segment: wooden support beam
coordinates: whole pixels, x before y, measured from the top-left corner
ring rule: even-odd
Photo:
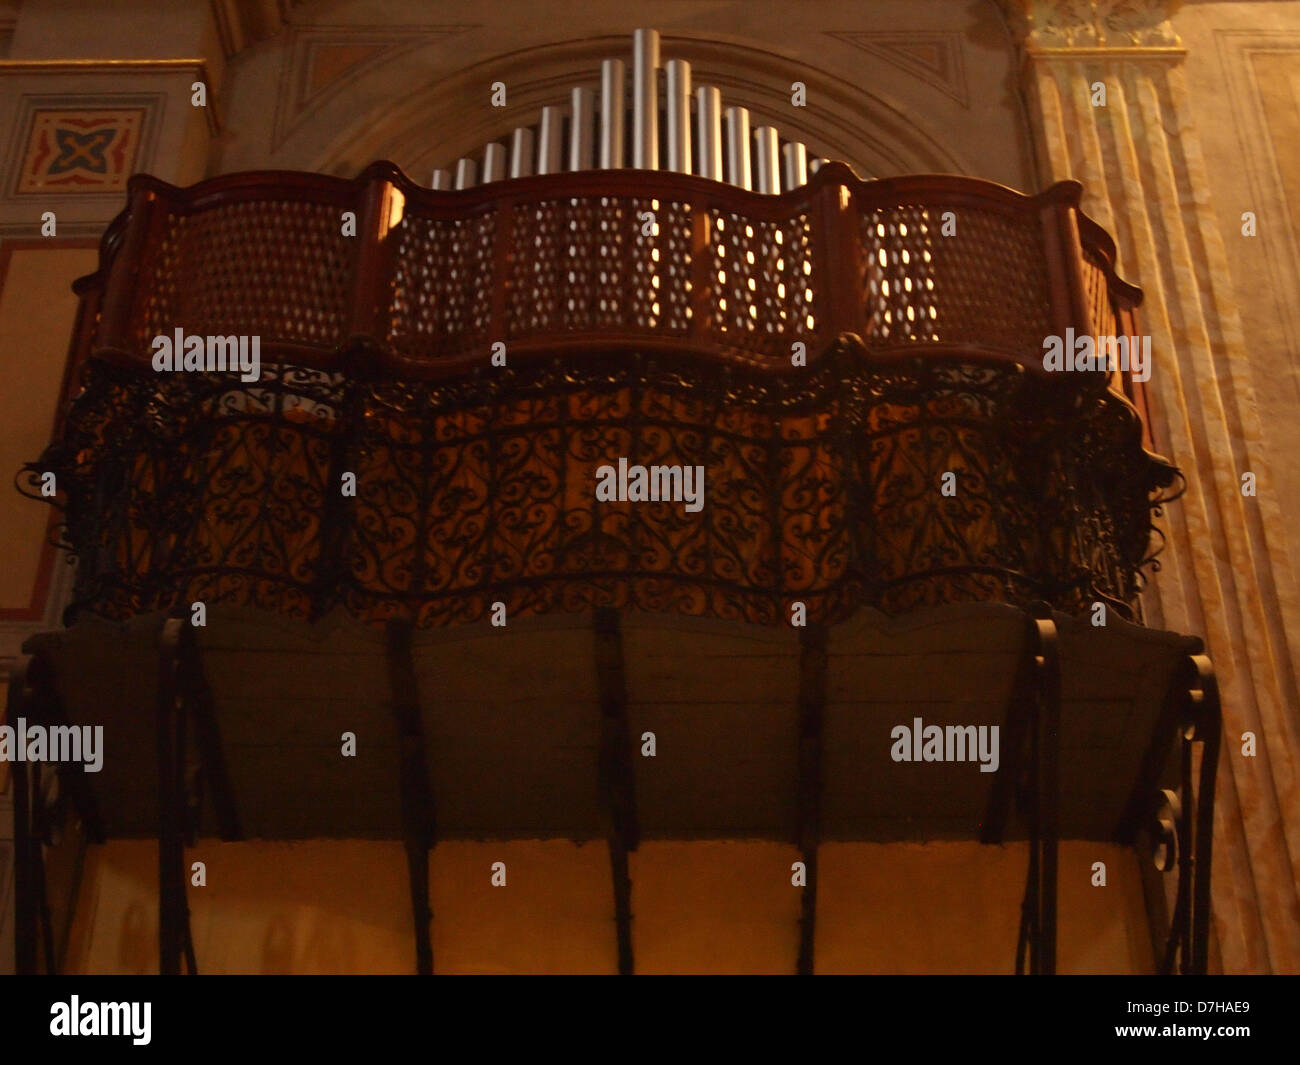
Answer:
[[[1164,798],[1160,829],[1164,844],[1176,848],[1178,875],[1176,901],[1163,951],[1158,952],[1160,973],[1173,973],[1176,964],[1182,974],[1204,975],[1208,968],[1213,808],[1221,734],[1221,713],[1217,682],[1209,657],[1195,653],[1186,658],[1171,682],[1172,700],[1178,708],[1175,737],[1165,736],[1166,742],[1175,738],[1179,749],[1179,783],[1176,791],[1158,791]],[[1194,773],[1196,743],[1202,744],[1199,774]],[[1160,866],[1167,872],[1170,865]]]
[[[48,812],[45,807],[42,764],[38,762],[31,766],[31,835],[35,845],[32,851],[33,872],[42,948],[45,961],[45,974],[59,975],[59,961],[55,945],[55,937],[52,916],[49,904],[48,885],[44,855],[44,844],[50,837],[50,827],[47,820]]]
[[[51,634],[40,634],[25,642],[23,649],[32,653],[25,672],[28,694],[26,716],[47,727],[69,725],[69,719],[55,682],[55,671],[48,639]],[[88,776],[80,766],[75,767],[69,764],[56,764],[60,786],[68,795],[89,842],[99,843],[104,841],[103,820]]]
[[[1153,852],[1158,840],[1150,837],[1149,830],[1137,836],[1134,846],[1137,853],[1139,876],[1147,925],[1147,930],[1153,958],[1158,966],[1165,950],[1167,940],[1165,932],[1171,925],[1171,912],[1166,894],[1164,876],[1153,859]]]
[[[1180,784],[1174,799],[1174,836],[1176,843],[1178,870],[1175,907],[1165,951],[1159,968],[1160,974],[1172,974],[1177,960],[1184,974],[1189,972],[1192,932],[1192,901],[1194,849],[1191,808],[1192,792],[1192,745],[1184,738],[1180,738]]]
[[[798,840],[805,869],[805,884],[801,898],[800,944],[797,968],[798,975],[813,975],[814,963],[818,862],[818,851],[820,840],[820,802],[822,790],[822,731],[826,694],[828,658],[828,634],[826,626],[820,623],[807,625],[800,634],[799,731],[799,777]]]
[[[211,691],[207,682],[197,637],[192,626],[184,625],[181,630],[178,651],[178,681],[183,701],[193,722],[205,782],[210,790],[220,838],[228,842],[243,839],[233,788],[226,763]]]
[[[1023,645],[1009,699],[1002,736],[1000,767],[993,780],[981,829],[981,843],[997,844],[1002,842],[1017,798],[1017,787],[1030,761],[1031,736],[1038,670],[1037,642],[1035,634],[1026,626]]]
[[[15,861],[15,970],[17,975],[37,975],[37,935],[39,916],[37,881],[39,870],[38,854],[41,843],[32,826],[29,762],[16,760],[11,765],[13,784],[13,805]],[[31,659],[23,660],[10,676],[7,696],[6,721],[14,726],[20,716],[26,716],[30,689],[28,674]]]
[[[157,743],[159,862],[159,972],[163,975],[179,975],[183,955],[192,974],[196,971],[189,929],[184,852],[185,783],[184,777],[185,727],[185,701],[180,680],[180,651],[183,629],[190,624],[187,614],[179,614],[166,618],[159,639],[159,668],[156,723]]]
[[[1054,975],[1056,967],[1057,927],[1057,900],[1059,845],[1061,672],[1058,635],[1047,604],[1037,604],[1033,613],[1041,665],[1039,676],[1039,712],[1037,716],[1038,752],[1035,769],[1041,820],[1041,878],[1039,886],[1039,935],[1038,942],[1039,974]]]
[[[635,973],[632,935],[631,884],[628,854],[639,846],[639,826],[636,813],[633,762],[633,744],[628,729],[626,680],[619,613],[613,608],[599,608],[594,613],[595,659],[601,718],[598,781],[610,855],[615,909],[619,973],[626,976]]]
[[[617,833],[611,833],[608,843],[611,863],[611,873],[615,902],[615,913],[618,965],[619,975],[635,975],[635,965],[632,935],[631,886],[629,854],[631,850]]]
[[[15,970],[21,974],[58,974],[60,965],[59,947],[49,905],[44,848],[53,835],[44,798],[44,773],[55,772],[62,793],[69,797],[85,838],[98,843],[104,839],[103,824],[95,797],[81,766],[58,762],[49,767],[19,759],[12,763],[14,782],[15,891]],[[33,725],[45,728],[68,727],[68,717],[54,681],[54,668],[46,638],[38,635],[23,646],[31,654],[10,677],[7,720],[14,725],[20,716]],[[44,959],[44,969],[38,969],[37,943]]]
[[[49,813],[44,801],[45,790],[43,776],[42,763],[37,762],[31,768],[31,809],[32,838],[37,842],[32,857],[35,861],[36,905],[40,913],[40,945],[45,957],[45,972],[55,978],[59,974],[59,955],[55,947],[55,922],[49,910],[49,881],[45,876],[45,841],[52,839],[48,821]]]
[[[1188,971],[1195,975],[1205,975],[1208,970],[1212,849],[1213,835],[1213,809],[1222,730],[1222,716],[1217,680],[1211,660],[1206,655],[1193,655],[1192,661],[1196,670],[1198,689],[1190,693],[1188,729],[1184,733],[1185,743],[1202,742],[1199,782],[1196,789],[1192,872],[1194,876],[1189,962]]]
[[[1057,632],[1048,603],[1035,603],[1026,613],[1027,634],[1026,653],[1032,657],[1032,695],[1029,701],[1028,754],[1023,792],[1030,829],[1030,856],[1017,950],[1016,973],[1024,973],[1027,957],[1030,974],[1054,975],[1056,963],[1060,772],[1059,767],[1061,672]]]
[[[399,741],[401,810],[412,910],[417,974],[433,975],[431,928],[433,917],[429,896],[428,857],[436,835],[433,806],[429,785],[429,773],[420,713],[420,702],[412,655],[413,624],[407,619],[390,619],[386,626],[387,661],[391,703]]]
[[[1171,676],[1160,713],[1119,821],[1115,828],[1115,839],[1129,845],[1136,842],[1138,833],[1149,817],[1153,801],[1160,791],[1160,781],[1178,741],[1178,727],[1186,712],[1188,693],[1190,660],[1183,660]]]

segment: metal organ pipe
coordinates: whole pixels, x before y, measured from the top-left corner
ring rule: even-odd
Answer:
[[[700,176],[719,181],[723,181],[723,165],[721,120],[722,110],[720,89],[710,86],[702,86],[696,91],[697,105],[697,126],[696,145],[698,156],[698,171]]]
[[[532,129],[527,127],[520,127],[515,130],[512,139],[510,155],[510,177],[515,178],[531,176],[533,172],[534,142],[534,135]]]
[[[799,187],[807,183],[808,171],[806,145],[796,142],[791,142],[784,145],[781,150],[783,166],[783,187],[787,190]]]
[[[571,120],[568,162],[568,170],[575,171],[592,169],[594,164],[594,138],[595,96],[590,88],[574,88],[571,93]]]
[[[562,169],[563,147],[563,109],[556,106],[545,106],[542,110],[538,148],[538,160],[537,171],[538,175],[558,173]]]
[[[690,116],[691,69],[688,62],[681,60],[670,60],[665,67],[665,78],[667,142],[667,169],[679,173],[691,174],[692,162]]]
[[[745,108],[729,106],[726,110],[727,144],[727,181],[744,189],[751,189],[749,111]]]
[[[599,91],[587,86],[572,88],[568,105],[545,105],[537,125],[516,128],[507,144],[494,142],[484,146],[480,171],[472,158],[458,161],[453,172],[439,168],[432,173],[432,188],[442,190],[540,174],[626,167],[667,170],[727,182],[744,189],[773,194],[802,186],[830,160],[810,157],[806,144],[796,141],[784,142],[777,128],[765,124],[751,130],[750,111],[742,106],[724,106],[720,88],[706,85],[695,88],[695,117],[692,121],[692,72],[690,62],[676,58],[661,64],[660,33],[650,28],[634,30],[630,102],[628,98],[628,68],[622,59],[607,59],[601,62]],[[664,160],[660,160],[660,103],[664,112]],[[661,102],[659,67],[664,70]]]
[[[755,168],[759,192],[771,194],[780,192],[779,173],[779,147],[777,130],[770,126],[761,126],[754,130],[755,150]]]
[[[625,140],[626,76],[625,65],[621,60],[610,59],[602,61],[601,78],[600,130],[600,168],[605,169],[623,168],[625,156]]]
[[[482,180],[484,184],[504,179],[506,175],[506,149],[499,143],[494,142],[487,145],[484,150]]]
[[[469,158],[462,158],[456,163],[455,188],[459,190],[474,187],[477,182],[477,166],[474,160]]]
[[[634,33],[633,90],[633,168],[658,169],[658,111],[657,70],[659,66],[659,33],[650,29],[636,29]]]

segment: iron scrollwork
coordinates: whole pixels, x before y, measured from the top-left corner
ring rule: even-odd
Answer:
[[[854,337],[845,337],[801,375],[775,374],[660,353],[565,356],[429,382],[278,364],[251,385],[220,374],[161,375],[91,359],[62,437],[26,469],[28,494],[36,496],[40,472],[55,471],[66,510],[62,542],[80,558],[72,616],[84,610],[117,619],[195,601],[236,603],[310,619],[338,606],[373,624],[404,617],[420,628],[480,620],[500,601],[512,616],[613,606],[777,624],[795,600],[805,602],[810,620],[832,622],[867,604],[891,614],[942,602],[991,599],[1077,611],[1102,598],[1130,617],[1160,490],[1174,482],[1174,470],[1139,447],[1133,412],[1102,393],[1085,401],[1015,367],[930,358],[882,364]],[[601,503],[594,498],[595,470],[623,456],[631,463],[705,466],[706,506],[696,515],[671,502]],[[340,489],[344,473],[355,475],[355,498]]]

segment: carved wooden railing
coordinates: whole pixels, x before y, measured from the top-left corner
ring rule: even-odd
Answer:
[[[132,178],[129,205],[106,234],[100,270],[77,287],[99,314],[98,328],[84,332],[88,351],[146,361],[153,337],[179,326],[196,333],[261,335],[263,357],[324,369],[337,369],[350,345],[363,344],[377,365],[406,377],[450,376],[482,364],[493,341],[509,343],[511,362],[539,353],[629,349],[683,351],[771,369],[789,369],[791,343],[806,342],[813,360],[842,334],[853,333],[880,355],[957,354],[964,358],[1041,365],[1043,336],[1122,331],[1142,294],[1113,273],[1113,243],[1077,209],[1082,186],[1064,181],[1031,198],[990,182],[941,175],[861,182],[842,164],[827,164],[806,186],[780,196],[759,195],[702,178],[657,171],[589,171],[523,179],[448,194],[416,186],[391,164],[376,163],[354,181],[294,172],[235,173],[182,190],[147,176]]]
[[[74,344],[80,389],[54,444],[26,470],[32,495],[42,472],[56,472],[68,545],[81,557],[75,608],[119,617],[197,599],[240,602],[308,618],[340,605],[372,622],[399,616],[427,625],[483,619],[494,601],[523,613],[621,604],[774,623],[799,599],[812,617],[837,618],[864,602],[894,613],[919,604],[987,597],[1079,608],[1100,598],[1129,613],[1150,548],[1151,513],[1178,473],[1149,450],[1138,385],[1122,372],[1047,373],[1042,362],[1046,336],[1134,334],[1139,291],[1115,277],[1113,244],[1079,209],[1080,185],[1065,181],[1032,198],[984,181],[934,175],[862,183],[842,164],[825,165],[806,186],[773,197],[682,174],[633,170],[566,173],[443,193],[417,187],[389,163],[375,163],[355,181],[285,171],[229,175],[182,190],[145,176],[131,179],[129,206],[105,234],[99,272],[77,283],[82,303]],[[632,463],[705,466],[707,505],[695,515],[672,503],[596,502],[595,469],[622,456]],[[260,337],[261,377],[154,371],[152,340],[183,334]],[[355,497],[339,489],[354,474]]]

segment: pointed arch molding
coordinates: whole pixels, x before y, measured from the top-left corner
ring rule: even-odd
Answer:
[[[308,25],[290,27],[287,32],[286,53],[273,123],[273,143],[276,148],[309,116],[320,109],[323,103],[343,92],[367,74],[376,71],[401,56],[477,28],[473,25],[389,25],[373,28],[344,25]]]
[[[966,107],[970,103],[964,68],[961,33],[952,31],[826,31],[828,36],[854,47],[919,79]]]
[[[304,158],[297,164],[349,176],[377,158],[390,158],[422,182],[435,167],[445,166],[464,155],[477,154],[486,142],[506,138],[515,127],[535,123],[543,106],[566,103],[573,86],[598,87],[601,59],[630,58],[629,37],[619,34],[553,44],[495,56],[408,95],[394,106],[391,93],[365,114],[329,115],[332,128],[342,130],[316,158]],[[727,104],[750,107],[755,124],[772,123],[787,136],[803,138],[811,155],[844,160],[866,177],[909,173],[970,173],[970,166],[908,109],[800,60],[735,41],[664,34],[661,54],[690,61],[695,85],[718,85]],[[507,84],[507,108],[489,106],[490,85],[497,80]],[[791,106],[791,82],[798,80],[807,85],[808,107]],[[294,135],[285,146],[292,151]]]

